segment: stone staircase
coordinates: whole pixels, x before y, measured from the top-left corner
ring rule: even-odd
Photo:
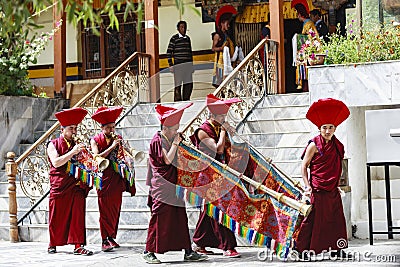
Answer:
[[[313,131],[315,127],[305,118],[309,105],[309,97],[307,93],[302,93],[298,94],[270,95],[261,101],[248,117],[246,121],[237,131],[265,156],[271,158],[275,164],[295,179],[301,179],[300,167],[301,163],[300,157],[308,141],[314,135]]]
[[[308,140],[319,132],[305,117],[309,104],[309,96],[306,92],[297,94],[270,95],[263,99],[247,118],[244,124],[239,127],[238,132],[262,153],[266,156],[272,158],[273,162],[292,177],[296,179],[301,179],[300,169],[301,163],[300,157]],[[160,125],[155,113],[153,104],[139,104],[118,126],[117,131],[130,143],[131,147],[145,152],[146,156],[145,160],[136,165],[136,180],[137,196],[131,197],[128,193],[124,193],[118,235],[117,240],[122,243],[143,244],[146,239],[150,211],[146,205],[148,188],[145,184],[147,169],[147,153],[150,140],[156,131],[160,129]],[[48,201],[46,198],[39,206],[20,226],[20,232],[21,240],[32,241],[48,241],[47,218]],[[386,218],[384,198],[384,188],[383,173],[377,171],[373,184],[374,226],[376,230],[386,229]],[[86,205],[87,209],[86,220],[88,243],[100,243],[100,236],[98,228],[98,220],[99,216],[96,191],[92,190],[87,199]],[[7,184],[3,183],[0,187],[0,240],[8,240],[8,203]],[[400,222],[400,213],[396,207],[400,204],[400,194],[398,189],[400,185],[400,178],[394,178],[391,183],[392,193],[392,211],[394,224]],[[368,211],[364,210],[360,221],[356,223],[359,229],[357,237],[368,238],[368,219]],[[204,104],[204,100],[195,100],[193,106],[184,113],[182,120],[183,124],[195,116]],[[18,212],[19,217],[29,209],[31,205],[28,199],[24,197],[17,184]],[[194,229],[198,216],[198,210],[188,205],[187,212],[191,233]],[[350,206],[351,201],[347,198],[345,205],[347,219],[352,224],[349,216]],[[400,170],[395,169],[393,177],[400,177]],[[239,244],[246,246],[246,242],[238,238]],[[6,181],[3,175],[0,181]],[[374,236],[378,239],[382,236]],[[381,237],[387,238],[387,235]]]
[[[116,131],[122,134],[132,147],[140,151],[144,151],[146,155],[146,159],[135,166],[136,172],[136,183],[137,191],[136,196],[132,197],[128,193],[124,193],[123,197],[122,208],[119,226],[118,241],[122,243],[141,244],[145,242],[147,234],[148,222],[150,218],[150,211],[147,205],[147,198],[148,188],[145,184],[146,180],[147,168],[147,156],[149,144],[153,136],[161,127],[154,111],[154,104],[140,104],[121,122]],[[19,225],[20,237],[22,241],[48,241],[48,197]],[[100,237],[98,223],[99,215],[96,192],[93,189],[89,194],[86,203],[86,217],[87,239],[89,243],[100,243]],[[7,189],[8,185],[6,175],[3,175],[1,179],[5,182],[0,186],[0,240],[8,240],[8,196]],[[29,199],[25,197],[17,181],[17,190],[18,218],[20,218],[30,209],[31,205]],[[185,112],[181,121],[182,125],[195,116],[198,111],[204,106],[204,101],[194,101],[194,105]],[[187,211],[190,229],[193,230],[198,218],[198,209],[188,206]],[[178,103],[177,105],[181,105],[184,103]]]

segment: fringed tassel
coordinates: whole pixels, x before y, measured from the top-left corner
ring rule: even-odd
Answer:
[[[186,201],[192,205],[198,207],[199,207],[203,204],[204,200],[204,199],[199,196],[195,193],[191,191],[186,188],[179,185],[176,185],[176,195],[177,197]]]
[[[286,259],[290,248],[284,246],[273,239],[258,232],[253,229],[241,225],[236,221],[228,215],[220,211],[217,207],[210,203],[205,204],[205,200],[200,197],[196,194],[181,186],[176,185],[176,196],[182,199],[184,199],[189,203],[193,205],[201,205],[203,202],[204,210],[208,216],[213,218],[236,234],[244,238],[251,244],[260,246],[264,246],[276,251],[277,255],[282,255],[281,259]]]
[[[70,175],[81,181],[90,187],[95,186],[96,188],[101,190],[101,186],[102,182],[101,177],[102,177],[102,173],[96,173],[86,170],[83,165],[79,166],[74,164],[70,161],[68,161],[67,165],[66,172]]]
[[[118,164],[117,162],[113,161],[112,162],[112,167],[115,172],[121,175],[122,178],[127,180],[131,186],[134,184],[135,180],[135,174],[134,170],[133,172],[124,164]]]
[[[176,196],[181,199],[184,199],[185,189],[182,187],[178,185],[176,185]]]

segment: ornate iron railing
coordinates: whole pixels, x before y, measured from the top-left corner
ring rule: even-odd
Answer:
[[[243,101],[231,106],[228,115],[228,119],[235,128],[263,97],[267,94],[276,94],[278,85],[277,64],[278,61],[277,56],[278,43],[267,39],[263,39],[258,44],[233,71],[232,73],[227,76],[213,94],[220,98],[225,99],[237,97]],[[187,137],[193,134],[195,130],[207,119],[208,113],[206,106],[204,106],[191,121],[188,122],[183,130],[184,137]],[[264,56],[260,58],[263,53]]]
[[[96,86],[73,107],[82,107],[88,110],[88,114],[79,126],[78,132],[80,140],[87,140],[98,131],[98,126],[90,117],[100,105],[129,107],[134,106],[140,102],[148,101],[150,92],[148,84],[150,55],[135,52],[116,69]],[[23,192],[33,202],[44,195],[50,188],[48,174],[50,165],[46,153],[46,148],[48,141],[53,140],[60,125],[57,121],[49,130],[45,133],[28,149],[15,161],[18,167],[18,171],[17,175]],[[124,109],[123,117],[130,109]],[[137,65],[131,64],[137,59]]]

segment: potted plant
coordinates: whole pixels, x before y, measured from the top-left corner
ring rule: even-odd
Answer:
[[[323,52],[323,42],[324,41],[319,38],[317,33],[310,29],[308,35],[308,37],[302,45],[299,51],[298,58],[301,64],[305,62],[303,61],[307,61],[309,65],[313,66],[314,65],[320,65],[324,64],[325,55]]]

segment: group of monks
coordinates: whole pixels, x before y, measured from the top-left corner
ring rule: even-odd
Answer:
[[[47,144],[47,152],[50,164],[49,176],[50,180],[49,215],[49,227],[50,241],[47,253],[57,253],[56,247],[68,244],[74,244],[76,249],[72,252],[76,255],[92,255],[93,252],[84,248],[86,241],[85,213],[86,207],[86,198],[91,188],[88,184],[78,179],[66,169],[77,162],[76,155],[88,150],[84,143],[76,140],[78,124],[82,121],[87,114],[87,110],[80,108],[73,108],[58,112],[55,115],[61,125],[61,135]],[[133,195],[136,191],[134,184],[132,185],[117,171],[121,162],[119,154],[122,140],[122,136],[114,134],[116,121],[123,109],[122,107],[100,107],[91,117],[101,125],[101,131],[90,140],[90,149],[94,155],[108,159],[111,164],[102,172],[101,187],[97,191],[100,216],[99,220],[102,243],[102,251],[107,252],[119,247],[119,245],[115,240],[117,233],[122,201],[122,195],[125,190]]]
[[[184,250],[184,261],[191,262],[207,260],[208,256],[216,253],[206,248],[222,249],[224,257],[241,257],[236,250],[237,243],[234,233],[209,216],[202,209],[191,243],[189,233],[185,202],[177,197],[175,191],[178,177],[177,156],[178,147],[183,138],[178,128],[184,111],[193,104],[189,103],[179,108],[175,108],[158,104],[155,109],[161,124],[161,130],[156,132],[150,143],[149,152],[149,168],[147,182],[150,188],[148,202],[151,212],[145,251],[142,256],[146,262],[152,264],[162,263],[154,254]],[[316,254],[329,251],[340,257],[347,256],[342,250],[348,246],[339,245],[339,240],[347,240],[346,228],[342,204],[338,187],[342,168],[341,161],[344,156],[344,147],[334,135],[337,126],[349,116],[350,112],[344,103],[335,99],[322,99],[312,104],[306,117],[319,128],[320,134],[310,140],[303,154],[302,172],[305,194],[311,199],[312,211],[302,222],[297,240],[293,249],[298,252],[300,260],[308,260],[312,251]],[[75,144],[73,136],[77,134],[77,126],[88,112],[80,107],[55,113],[62,127],[60,137],[49,142],[47,150],[51,166],[50,173],[51,190],[50,194],[49,223],[50,241],[48,253],[56,253],[56,246],[75,244],[74,255],[93,255],[92,251],[85,249],[85,200],[90,188],[66,172],[66,164],[76,155],[85,148],[83,144]],[[226,150],[229,144],[228,133],[234,133],[234,128],[225,120],[231,104],[242,101],[236,98],[224,100],[210,94],[205,98],[210,117],[189,137],[193,144],[201,151],[221,162],[226,163]],[[120,247],[115,241],[121,207],[122,192],[127,191],[135,194],[134,186],[130,186],[110,165],[103,173],[102,190],[98,189],[100,216],[100,230],[103,242],[101,249],[105,252]],[[90,142],[92,152],[113,161],[122,137],[112,138],[116,120],[122,111],[121,107],[111,108],[102,107],[91,117],[102,125],[102,132],[93,137]]]

